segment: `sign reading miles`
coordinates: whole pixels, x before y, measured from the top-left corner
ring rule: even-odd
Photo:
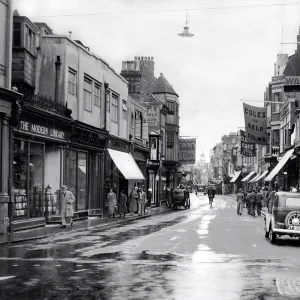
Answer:
[[[179,161],[184,164],[194,164],[196,163],[195,159],[196,151],[196,140],[195,138],[193,139],[179,139]]]

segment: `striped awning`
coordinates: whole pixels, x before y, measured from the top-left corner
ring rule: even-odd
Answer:
[[[241,173],[241,171],[237,171],[234,175],[230,182],[230,183],[234,183],[237,179]]]
[[[284,154],[284,155],[279,161],[275,167],[265,179],[265,181],[271,181],[278,173],[286,163],[292,155],[294,151],[294,148],[293,148],[289,150]]]
[[[262,174],[261,172],[260,176],[254,181],[257,182],[267,175],[268,171],[267,169],[266,172],[265,170]]]
[[[243,182],[247,181],[257,172],[253,171],[249,173],[246,177],[241,180]]]
[[[249,183],[253,183],[257,181],[256,180],[260,177],[261,173],[257,174],[254,178],[249,181]]]

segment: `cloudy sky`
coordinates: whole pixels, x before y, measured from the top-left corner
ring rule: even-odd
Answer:
[[[20,13],[37,22],[45,21],[55,33],[68,35],[68,31],[72,31],[72,38],[80,40],[94,52],[106,60],[116,71],[120,73],[122,60],[132,60],[134,56],[153,56],[155,60],[155,76],[163,73],[180,97],[180,136],[197,136],[197,159],[203,150],[207,159],[211,148],[221,140],[222,135],[237,131],[244,123],[241,99],[263,100],[264,91],[272,75],[277,53],[293,54],[297,45],[280,45],[283,31],[283,42],[295,42],[300,24],[300,7],[299,0],[183,0],[55,0],[48,1],[34,0],[14,0],[14,6]],[[192,38],[183,38],[176,35],[182,31],[186,16],[186,10],[188,13],[191,33],[196,35]],[[262,102],[247,102],[253,105],[261,106]]]

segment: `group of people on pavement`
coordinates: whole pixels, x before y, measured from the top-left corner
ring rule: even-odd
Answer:
[[[115,192],[111,189],[107,196],[108,208],[109,218],[113,217],[114,219],[116,213],[119,213],[119,217],[125,218],[125,216],[129,210],[130,215],[134,215],[136,214],[139,216],[145,215],[148,207],[151,205],[152,191],[151,187],[148,190],[148,196],[146,193],[144,185],[140,187],[136,186],[132,188],[128,197],[122,189],[120,193],[119,201],[117,201],[117,197]]]
[[[273,205],[276,198],[276,191],[275,187],[269,187],[268,189],[264,187],[258,187],[258,189],[253,188],[253,189],[248,191],[248,193],[244,192],[241,188],[237,194],[237,214],[240,215],[242,214],[244,205],[246,205],[249,215],[254,216],[257,214],[259,217],[261,214],[262,207],[266,207],[269,213],[273,212],[272,211]],[[288,190],[291,192],[297,192],[297,188],[292,187]],[[278,191],[283,191],[283,189],[279,186]]]

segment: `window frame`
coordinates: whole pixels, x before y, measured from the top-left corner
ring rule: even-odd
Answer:
[[[112,92],[111,99],[111,121],[115,123],[118,123],[119,111],[118,113],[119,103],[119,96],[117,94],[113,93]]]
[[[96,81],[94,81],[93,87],[94,85],[93,92],[94,105],[100,108],[101,106],[101,87],[102,89],[101,83],[100,83]],[[96,90],[98,89],[99,91],[99,95],[96,94]],[[96,101],[96,99],[99,99],[99,105]]]
[[[83,92],[83,109],[91,113],[92,111],[93,92],[93,80],[89,77],[85,75],[84,75]],[[84,95],[90,94],[90,100],[89,98],[90,105],[90,109],[86,106],[87,102],[87,98],[84,97],[86,96]],[[87,83],[91,85],[90,91],[87,89],[85,83]]]
[[[76,97],[77,97],[77,71],[69,67],[68,70],[68,94],[70,94]],[[71,81],[70,74],[74,75],[75,81],[76,82]],[[70,86],[71,84],[73,88],[74,86],[74,89],[75,93],[70,92]]]

